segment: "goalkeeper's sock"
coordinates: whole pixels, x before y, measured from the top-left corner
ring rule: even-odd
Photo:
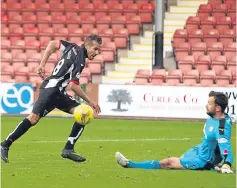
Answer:
[[[160,169],[160,164],[158,160],[151,160],[153,161],[148,161],[138,162],[128,161],[128,167],[131,168],[135,168],[150,169]]]
[[[2,141],[2,145],[6,147],[10,147],[13,142],[15,141],[28,131],[28,129],[32,126],[30,121],[26,118],[24,120],[19,123],[13,132],[9,134],[9,135],[3,143]]]
[[[76,122],[75,122],[73,126],[67,142],[65,146],[65,149],[74,149],[74,146],[76,142],[81,135],[84,130],[84,128],[85,126],[80,124]]]

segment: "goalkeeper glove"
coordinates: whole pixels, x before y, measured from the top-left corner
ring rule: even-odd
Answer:
[[[226,164],[221,165],[223,166],[215,166],[215,171],[220,172],[218,173],[223,173],[232,174],[233,172],[231,169],[230,165]]]

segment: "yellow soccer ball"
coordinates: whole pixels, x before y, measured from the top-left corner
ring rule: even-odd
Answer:
[[[73,113],[76,122],[80,124],[85,125],[89,123],[90,123],[90,122],[93,118],[93,110],[89,105],[85,104],[80,104],[82,105],[77,106],[74,111],[74,115]]]

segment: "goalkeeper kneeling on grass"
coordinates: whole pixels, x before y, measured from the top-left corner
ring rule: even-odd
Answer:
[[[206,109],[207,113],[210,117],[207,119],[203,129],[204,135],[201,144],[195,146],[184,153],[182,157],[173,157],[164,159],[159,161],[157,160],[146,161],[140,162],[136,162],[129,160],[125,157],[118,151],[115,156],[117,161],[122,167],[131,168],[154,169],[165,169],[198,170],[209,170],[214,169],[218,172],[223,173],[233,173],[231,166],[233,162],[233,158],[230,139],[231,137],[231,127],[232,125],[230,116],[224,112],[228,104],[228,98],[223,93],[211,91],[209,94],[208,104],[207,102]]]

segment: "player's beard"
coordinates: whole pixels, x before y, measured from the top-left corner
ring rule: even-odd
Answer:
[[[216,114],[213,112],[207,112],[207,116],[208,114],[211,118],[212,117]]]

